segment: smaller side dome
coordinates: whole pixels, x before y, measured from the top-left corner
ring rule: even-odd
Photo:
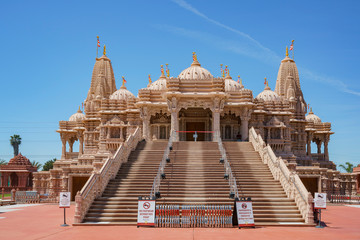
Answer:
[[[321,123],[321,121],[320,117],[319,117],[313,113],[312,109],[311,107],[309,114],[305,117],[306,119],[306,121],[316,123]]]
[[[279,96],[276,92],[272,91],[270,87],[267,85],[264,90],[264,91],[259,94],[257,94],[259,95],[255,98],[259,100],[261,99],[266,102],[267,101],[277,101],[281,100]]]
[[[13,158],[9,161],[8,165],[30,165],[31,167],[31,162],[24,156],[20,153],[18,155]]]
[[[78,110],[78,111],[69,118],[69,121],[80,121],[85,119],[85,115],[83,113],[80,109],[80,106]]]
[[[131,92],[127,90],[125,86],[123,86],[125,85],[121,86],[119,90],[115,91],[110,97],[110,99],[120,100],[124,100],[126,101],[132,98],[136,98],[135,97]]]
[[[166,78],[164,74],[162,74],[159,79],[155,81],[148,85],[148,89],[153,90],[166,90]]]
[[[225,91],[227,92],[231,92],[240,91],[245,88],[244,87],[242,84],[243,83],[239,83],[233,80],[231,77],[229,78],[226,77],[224,81],[225,85]]]

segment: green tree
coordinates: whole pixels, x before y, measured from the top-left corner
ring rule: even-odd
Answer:
[[[54,158],[52,160],[48,160],[48,161],[44,163],[43,168],[42,170],[45,171],[50,171],[48,170],[53,169],[53,163],[58,159]]]
[[[345,165],[341,164],[338,166],[340,167],[346,171],[348,173],[352,173],[353,171],[353,169],[354,165],[352,163],[348,162],[346,162]]]
[[[6,165],[7,163],[7,161],[3,159],[0,159],[0,165]]]
[[[37,167],[38,170],[40,170],[40,169],[43,165],[40,163],[34,160],[34,161],[31,162],[31,163],[33,167]]]
[[[14,156],[17,156],[19,152],[19,146],[21,143],[21,139],[20,135],[16,135],[16,134],[10,137],[10,143],[14,150]]]

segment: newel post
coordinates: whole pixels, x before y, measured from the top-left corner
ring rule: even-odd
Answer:
[[[75,208],[74,223],[81,223],[82,219],[81,215],[82,207],[82,198],[80,194],[80,191],[78,191],[75,197],[75,204],[76,202]]]
[[[313,197],[312,197],[311,193],[308,192],[308,200],[307,205],[308,215],[306,219],[305,218],[306,223],[311,224],[315,223],[313,213],[313,209],[312,205],[313,201]]]

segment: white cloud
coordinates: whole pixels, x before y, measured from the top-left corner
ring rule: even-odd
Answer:
[[[225,29],[235,33],[250,41],[252,43],[263,50],[269,53],[274,55],[274,57],[279,57],[273,51],[268,48],[267,48],[260,43],[249,35],[245,33],[226,25],[219,22],[206,16],[206,15],[202,13],[185,1],[183,0],[172,0],[173,2],[177,4],[181,7],[201,17],[209,22],[214,24]]]

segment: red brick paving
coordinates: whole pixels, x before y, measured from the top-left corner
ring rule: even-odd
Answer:
[[[293,240],[302,239],[314,239],[319,240],[324,239],[328,240],[333,239],[343,240],[360,239],[360,208],[349,207],[345,206],[328,206],[328,209],[323,211],[323,219],[328,226],[323,229],[317,229],[313,227],[267,227],[252,229],[239,229],[235,228],[231,229],[189,229],[183,229],[179,228],[169,229],[144,228],[113,226],[77,226],[61,227],[63,220],[63,210],[59,209],[57,205],[40,205],[20,208],[22,210],[10,212],[2,213],[2,207],[0,207],[0,217],[6,217],[0,220],[0,239],[118,239],[129,239],[133,240],[140,239],[157,239],[155,240],[179,239],[183,240],[188,239],[204,240],[219,239],[278,239],[284,240],[289,239]],[[67,224],[73,223],[74,207],[73,204],[70,209],[67,209]]]

